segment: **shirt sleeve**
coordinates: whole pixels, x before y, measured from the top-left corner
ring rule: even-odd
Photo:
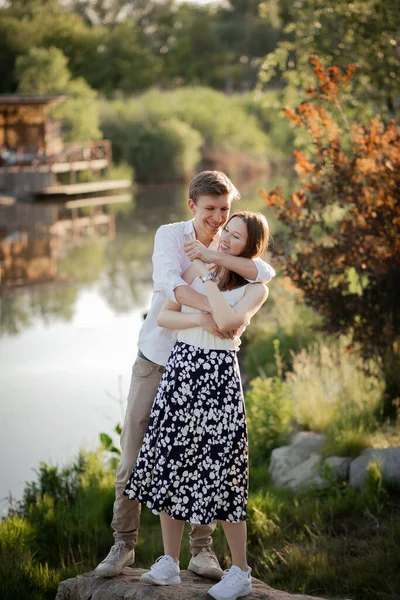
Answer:
[[[181,259],[183,250],[184,238],[184,234],[175,228],[163,225],[157,231],[155,237],[154,249],[152,258],[153,264],[153,278],[154,286],[153,291],[161,294],[172,301],[177,302],[174,291],[177,286],[189,285],[181,278],[182,272]]]
[[[276,273],[272,266],[267,263],[259,257],[253,259],[258,272],[257,278],[254,280],[247,280],[251,283],[257,283],[261,282],[267,284],[276,274]]]

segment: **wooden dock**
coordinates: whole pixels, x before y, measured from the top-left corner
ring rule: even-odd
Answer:
[[[112,190],[129,189],[132,187],[132,182],[127,179],[122,180],[111,180],[65,185],[60,185],[43,188],[40,192],[40,196],[49,196],[68,195],[66,196],[85,194],[98,193]]]

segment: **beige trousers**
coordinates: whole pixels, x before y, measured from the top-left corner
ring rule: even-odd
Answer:
[[[116,541],[123,541],[130,547],[134,548],[136,544],[140,522],[140,514],[141,506],[137,501],[128,499],[123,493],[126,484],[133,470],[145,433],[151,409],[164,368],[138,356],[132,368],[132,374],[126,413],[120,440],[122,453],[116,476],[115,485],[116,496],[113,509],[113,517],[111,526],[114,530],[114,537]],[[190,535],[190,546],[192,554],[196,555],[203,548],[212,549],[212,534],[216,526],[216,522],[205,525],[192,525]]]

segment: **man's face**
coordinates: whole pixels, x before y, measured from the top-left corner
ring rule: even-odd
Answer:
[[[190,209],[194,215],[194,225],[197,237],[211,240],[216,235],[219,230],[228,220],[231,202],[227,195],[217,196],[209,196],[205,195],[199,197],[196,204],[193,200],[189,199],[188,204]]]

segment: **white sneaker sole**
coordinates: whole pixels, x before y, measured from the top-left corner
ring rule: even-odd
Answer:
[[[167,580],[163,579],[158,579],[149,573],[145,573],[140,577],[141,581],[147,583],[155,585],[164,585],[162,586],[171,585],[176,585],[181,584],[181,580],[180,576],[176,576],[171,578]]]
[[[133,564],[134,562],[134,556],[132,553],[132,556],[126,559],[122,565],[118,568],[112,565],[98,565],[94,570],[95,575],[102,577],[113,577],[120,574],[124,568]]]
[[[208,592],[209,595],[216,600],[236,600],[240,598],[244,597],[248,595],[252,592],[252,586],[250,583],[248,587],[245,591],[243,591],[238,594],[237,593],[232,595],[233,596],[219,596],[219,595],[212,592],[212,587]]]
[[[223,573],[222,569],[215,568],[211,567],[199,567],[191,563],[191,560],[188,566],[188,570],[202,577],[208,578],[219,581],[223,577]]]

